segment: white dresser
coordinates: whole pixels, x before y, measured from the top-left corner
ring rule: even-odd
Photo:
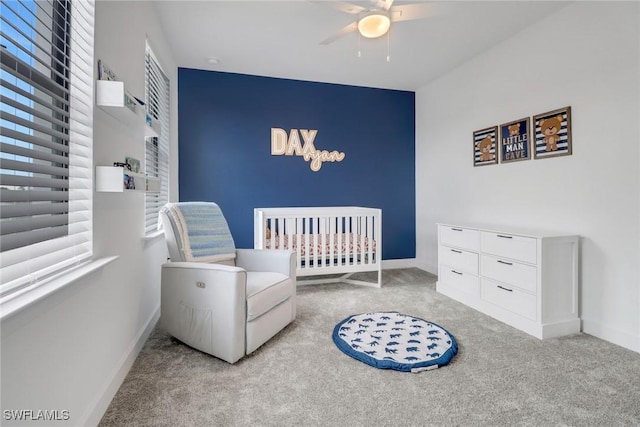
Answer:
[[[580,332],[581,324],[578,314],[578,256],[579,236],[547,235],[543,233],[516,232],[512,230],[497,230],[445,224],[438,224],[438,274],[437,291],[512,326],[541,339],[566,335]]]

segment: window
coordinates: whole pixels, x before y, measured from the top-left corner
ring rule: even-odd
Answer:
[[[159,65],[147,42],[146,49],[146,82],[145,89],[147,113],[161,124],[160,137],[146,137],[146,149],[145,158],[146,176],[160,178],[160,192],[156,193],[150,192],[146,193],[145,216],[145,235],[156,233],[159,210],[168,202],[169,135],[169,81]]]
[[[88,1],[45,0],[3,1],[0,13],[1,18],[0,121],[0,298],[38,283],[92,257],[92,149],[93,101],[93,30],[94,2]]]

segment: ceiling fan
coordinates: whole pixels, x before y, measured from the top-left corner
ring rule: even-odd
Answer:
[[[416,3],[397,5],[394,6],[394,0],[369,0],[370,5],[369,7],[347,2],[335,1],[315,1],[314,3],[322,4],[352,15],[357,15],[357,19],[326,39],[319,43],[323,45],[327,45],[348,34],[357,31],[362,36],[368,38],[378,38],[388,33],[392,23],[426,18],[432,15],[432,5],[425,3]]]

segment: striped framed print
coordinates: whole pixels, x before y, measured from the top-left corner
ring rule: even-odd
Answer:
[[[474,166],[478,166],[494,164],[498,164],[497,139],[497,134],[498,130],[496,125],[493,127],[484,129],[473,132],[474,154]]]
[[[534,142],[534,158],[537,159],[560,156],[572,154],[571,125],[571,106],[566,107],[533,116],[533,122],[535,135]]]

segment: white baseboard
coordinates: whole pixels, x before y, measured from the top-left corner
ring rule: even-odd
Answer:
[[[382,260],[382,269],[389,269],[410,268],[417,267],[417,262],[416,258],[409,258],[405,259],[400,259]]]
[[[101,391],[96,398],[94,402],[84,414],[79,425],[90,426],[97,426],[102,418],[113,398],[117,392],[142,348],[159,319],[160,315],[160,306],[158,305],[149,318],[146,323],[141,329],[131,343],[128,350],[124,353],[111,375],[107,378]]]
[[[640,353],[640,336],[635,336],[632,334],[615,329],[596,321],[586,319],[582,319],[582,331],[585,333],[623,347],[636,352]]]

